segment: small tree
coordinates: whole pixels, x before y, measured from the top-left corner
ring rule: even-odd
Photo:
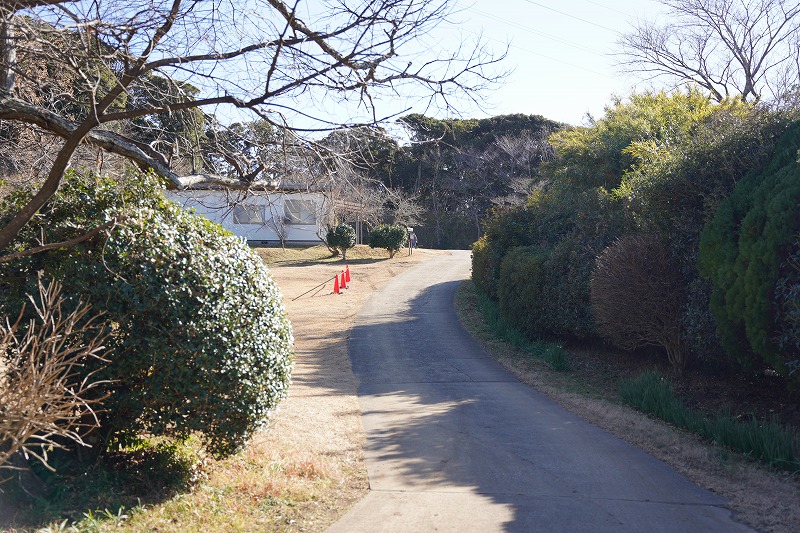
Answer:
[[[383,224],[371,231],[369,235],[369,246],[372,248],[385,248],[389,253],[389,257],[393,258],[397,251],[404,247],[407,241],[407,231],[405,227],[396,225],[389,225]]]
[[[352,226],[345,224],[337,224],[339,225],[329,227],[325,241],[328,247],[335,256],[341,253],[343,261],[345,259],[347,250],[355,246],[356,240],[356,234],[355,230]]]
[[[682,372],[686,364],[686,352],[683,348],[680,327],[683,304],[683,291],[678,269],[669,251],[659,238],[649,235],[629,235],[621,238],[609,246],[597,257],[595,269],[591,279],[591,302],[597,330],[616,345],[629,351],[646,346],[662,346],[667,352],[668,360],[676,371]]]

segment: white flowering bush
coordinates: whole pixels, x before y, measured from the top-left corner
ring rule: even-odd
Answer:
[[[267,423],[270,413],[287,392],[293,360],[293,337],[278,288],[262,261],[239,239],[205,219],[196,216],[165,200],[151,180],[136,184],[135,195],[122,191],[113,194],[121,203],[109,202],[104,217],[125,214],[125,221],[104,238],[82,243],[79,247],[18,262],[12,277],[23,272],[34,276],[37,269],[63,281],[65,294],[82,295],[113,324],[112,355],[99,376],[113,381],[107,390],[112,393],[104,402],[103,431],[98,443],[123,442],[142,433],[182,438],[197,432],[211,452],[220,457],[237,451],[257,429]],[[95,190],[64,199],[77,210],[96,199],[108,197],[108,191],[97,191],[110,185],[97,182]]]

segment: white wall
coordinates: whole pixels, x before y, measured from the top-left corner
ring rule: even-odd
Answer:
[[[326,228],[328,208],[328,201],[323,193],[315,192],[263,192],[223,190],[186,190],[182,191],[166,191],[166,197],[187,208],[193,208],[198,214],[218,223],[236,235],[243,237],[250,241],[276,243],[280,242],[278,231],[284,232],[286,243],[319,243],[318,228]],[[293,200],[313,203],[317,211],[315,224],[303,224],[291,223],[285,219],[284,200]],[[262,220],[255,223],[241,223],[243,209],[249,209],[261,214]],[[239,216],[234,216],[235,208]]]

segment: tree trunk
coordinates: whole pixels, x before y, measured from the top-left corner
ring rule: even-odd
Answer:
[[[0,92],[12,93],[15,85],[15,74],[13,67],[16,63],[16,47],[13,42],[13,31],[10,26],[10,22],[12,17],[11,13],[0,12],[0,43]]]

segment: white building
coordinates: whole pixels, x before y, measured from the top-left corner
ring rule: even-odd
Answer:
[[[245,238],[251,244],[320,244],[332,217],[332,205],[324,191],[312,191],[290,186],[254,186],[246,191],[233,190],[219,187],[195,188],[179,191],[166,191],[167,197],[185,207],[194,209],[196,213],[218,223],[236,235]]]

